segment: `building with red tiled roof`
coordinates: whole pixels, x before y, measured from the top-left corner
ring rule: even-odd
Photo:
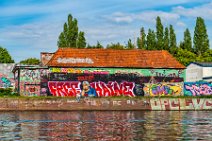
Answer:
[[[97,95],[98,97],[111,96],[151,96],[174,95],[178,96],[183,94],[183,84],[185,77],[185,67],[181,64],[168,52],[163,50],[161,51],[152,51],[133,49],[135,50],[125,50],[103,49],[84,49],[60,48],[54,53],[41,53],[41,57],[42,67],[22,66],[16,66],[14,70],[15,76],[17,76],[17,85],[20,95],[32,95],[71,96],[84,93],[87,95]],[[87,84],[86,88],[83,84]]]
[[[141,50],[136,49],[132,50],[125,50],[103,49],[81,49],[65,48],[61,48],[59,49],[58,49],[50,60],[46,65],[48,66],[59,67],[63,66],[64,67],[101,67],[130,68],[166,68],[185,69],[185,66],[184,66],[177,61],[169,52],[164,50],[160,51],[156,50],[157,51]]]

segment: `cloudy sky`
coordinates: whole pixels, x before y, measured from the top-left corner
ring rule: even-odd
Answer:
[[[142,26],[145,27],[146,31],[150,28],[155,29],[155,17],[160,16],[164,25],[167,26],[172,23],[176,31],[178,43],[182,39],[185,28],[189,28],[193,36],[196,17],[199,16],[203,17],[207,26],[211,47],[212,45],[212,0],[135,0],[0,0],[0,46],[7,48],[10,53],[16,62],[31,57],[40,57],[40,52],[53,52],[57,50],[57,41],[59,34],[63,29],[63,25],[66,20],[69,13],[78,19],[79,29],[84,32],[88,43],[92,45],[99,41],[104,45],[113,42],[113,43],[118,42],[125,44],[130,37],[133,41],[139,35],[139,31]]]

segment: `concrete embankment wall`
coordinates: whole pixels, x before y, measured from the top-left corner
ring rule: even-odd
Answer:
[[[212,110],[212,98],[144,98],[140,99],[132,98],[127,99],[105,98],[91,98],[82,100],[79,102],[72,98],[49,98],[51,99],[45,98],[0,98],[0,111],[19,110],[31,110],[29,111],[38,110],[150,110],[148,111],[155,110],[178,110],[176,111],[185,110]]]

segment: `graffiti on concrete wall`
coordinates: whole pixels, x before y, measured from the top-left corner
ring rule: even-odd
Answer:
[[[152,84],[150,83],[146,83],[144,87],[145,96],[178,96],[183,95],[183,83],[158,83]]]
[[[146,76],[150,77],[151,76],[158,77],[169,78],[179,78],[184,79],[185,77],[185,70],[179,69],[180,70],[176,69],[127,69],[121,68],[123,69],[115,68],[103,68],[105,69],[99,68],[51,68],[49,69],[50,73],[74,73],[91,74],[132,74],[140,76]],[[173,80],[172,82],[176,82],[177,81],[173,81],[178,79],[176,79]],[[178,82],[181,82],[180,79]]]
[[[41,55],[41,63],[42,65],[46,65],[50,60],[53,56],[54,54],[55,53],[50,53],[42,52]]]
[[[25,96],[40,96],[40,84],[25,84],[25,88],[24,93]]]
[[[188,99],[184,99],[178,98],[180,99],[175,98],[167,99],[169,98],[153,99],[154,98],[150,99],[150,103],[152,111],[153,110],[200,110],[205,109],[203,110],[212,109],[212,99],[205,99],[201,98],[201,99],[196,98]]]
[[[36,92],[35,95],[43,95],[66,96],[76,96],[76,94],[81,92],[81,86],[83,81],[88,81],[91,87],[95,89],[98,96],[122,96],[120,95],[129,96],[140,96],[149,95],[153,96],[160,95],[181,95],[182,89],[178,83],[183,82],[184,78],[184,71],[180,70],[166,69],[133,69],[103,68],[53,68],[47,69],[32,68],[28,69],[20,69],[20,92],[26,95],[30,95],[33,89],[31,88],[30,92],[25,92],[26,86],[31,85],[36,85],[40,84],[40,87],[36,88],[40,90],[40,93]],[[145,85],[149,83],[156,85]],[[159,83],[163,82],[163,84]]]
[[[81,69],[77,68],[50,68],[49,81],[53,81],[48,84],[48,88],[44,87],[49,93],[49,95],[62,96],[75,96],[77,92],[73,92],[72,83],[78,82],[79,83],[76,91],[79,90],[80,84],[81,86],[82,81],[86,81],[90,82],[90,86],[94,88],[99,96],[132,96],[130,97],[136,96],[140,96],[149,95],[153,96],[164,95],[182,95],[182,85],[178,84],[183,81],[183,78],[175,77],[153,76],[143,76],[141,73],[133,71],[126,73],[122,71],[118,71],[111,69],[89,69],[85,68]],[[110,73],[113,71],[115,74]],[[178,83],[173,83],[177,81]],[[69,88],[69,93],[67,92]],[[147,84],[151,83],[151,85]]]
[[[204,84],[204,82],[200,83],[202,82],[197,83],[189,82],[185,82],[184,85],[184,95],[187,96],[195,96],[208,95],[212,95],[212,83],[205,82]]]
[[[0,88],[4,88],[13,87],[15,86],[14,76],[12,72],[12,70],[15,64],[0,64]]]
[[[45,84],[46,88],[47,87],[48,77],[47,78],[48,73],[48,69],[44,69],[35,68],[31,69],[21,69],[20,72],[20,91],[21,95],[30,96],[39,96],[48,94],[44,90],[45,88],[40,87],[42,86],[41,83]]]
[[[35,82],[33,83],[38,82],[40,81],[40,71],[37,69],[21,69],[20,74],[20,81],[31,82]]]
[[[115,81],[110,81],[107,83],[100,81],[96,82],[91,82],[90,85],[93,89],[94,88],[96,92],[99,97],[116,96],[128,96],[133,97],[137,95],[142,95],[143,93],[142,88],[137,85],[133,82],[128,82],[126,81],[119,83]],[[50,81],[48,82],[48,86],[50,93],[54,96],[76,96],[76,94],[80,94],[82,90],[81,82],[79,81]]]

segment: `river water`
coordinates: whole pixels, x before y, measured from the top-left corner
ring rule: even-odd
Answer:
[[[176,140],[212,140],[212,111],[83,111],[59,112],[55,111],[29,112],[22,111],[20,112],[0,112],[0,140],[4,141],[6,140],[41,141],[63,140],[96,141],[112,141],[110,140],[119,141],[131,141],[154,140],[161,141],[165,140],[169,141]]]

